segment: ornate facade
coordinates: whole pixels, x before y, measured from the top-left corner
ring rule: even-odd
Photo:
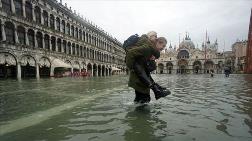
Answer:
[[[89,21],[85,20],[74,11],[66,5],[62,5],[62,1],[58,2],[55,0],[0,0],[0,20],[1,24],[0,45],[0,77],[8,77],[10,76],[19,78],[28,77],[53,76],[63,70],[74,72],[88,71],[92,76],[104,76],[112,74],[113,70],[117,71],[117,73],[123,73],[126,71],[126,67],[124,63],[125,53],[120,42]]]
[[[223,73],[224,63],[227,67],[228,62],[232,62],[229,60],[225,59],[224,53],[220,53],[216,50],[218,50],[218,44],[217,40],[213,43],[210,42],[209,37],[208,40],[204,43],[202,43],[201,49],[197,48],[191,40],[190,36],[187,33],[186,36],[181,43],[180,43],[178,48],[174,47],[170,46],[165,51],[161,53],[161,57],[157,60],[157,73],[179,74],[188,73],[209,73],[212,71],[215,73]]]

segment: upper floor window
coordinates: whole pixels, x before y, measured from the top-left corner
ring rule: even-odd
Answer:
[[[14,43],[15,42],[14,29],[14,25],[10,22],[6,22],[5,25],[6,39],[6,41],[10,43]]]
[[[49,26],[48,23],[48,14],[45,10],[43,13],[44,24],[45,26]]]
[[[35,13],[36,21],[37,23],[41,23],[41,11],[39,7],[35,7]]]
[[[60,32],[60,25],[61,23],[59,18],[57,16],[56,21],[56,27],[59,32]]]
[[[51,13],[50,18],[50,27],[53,29],[55,29],[54,24],[55,20],[53,15]]]
[[[5,12],[10,13],[11,13],[11,0],[1,0],[2,4],[2,7]]]
[[[26,17],[28,20],[33,20],[32,9],[32,4],[30,2],[26,1],[25,5],[25,9]]]
[[[14,0],[15,10],[15,11],[18,16],[22,16],[23,15],[22,4],[22,0]]]

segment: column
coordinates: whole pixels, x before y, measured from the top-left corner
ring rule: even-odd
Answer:
[[[26,45],[29,46],[29,45],[28,32],[26,28],[25,31],[25,37]]]
[[[19,42],[17,31],[17,28],[15,24],[14,30],[15,42],[17,45]]]
[[[15,1],[11,0],[11,9],[12,13],[16,14],[15,13],[15,7],[14,2]]]
[[[26,18],[25,7],[25,0],[22,0],[22,7],[23,17]]]
[[[50,71],[50,77],[53,77],[54,75],[54,67],[51,66]]]
[[[39,64],[36,64],[36,78],[39,79],[40,78],[39,69]]]
[[[63,54],[64,50],[63,40],[63,38],[61,41],[61,51]]]
[[[51,38],[50,34],[49,37],[49,51],[52,51]]]
[[[0,8],[2,8],[2,4],[1,0],[0,1]]]
[[[32,5],[32,13],[33,21],[36,21],[35,10],[35,8],[33,4]]]
[[[72,66],[71,71],[71,73],[73,73],[73,69],[74,70]]]
[[[44,25],[43,10],[41,8],[40,18],[41,16],[41,24]]]
[[[38,44],[36,34],[38,32],[34,31],[34,36],[35,48],[38,48]]]
[[[93,76],[93,65],[91,63],[91,76]]]
[[[55,36],[55,51],[58,52],[58,47],[57,38]]]
[[[5,27],[4,21],[1,21],[1,25],[2,37],[2,41],[6,41]]]
[[[17,64],[17,79],[20,80],[21,78],[21,66],[19,61]]]

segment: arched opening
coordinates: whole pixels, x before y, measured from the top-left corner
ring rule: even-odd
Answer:
[[[188,59],[189,57],[189,52],[186,50],[180,50],[177,56],[177,59]]]
[[[89,63],[87,66],[87,71],[88,75],[91,75],[92,73],[92,65]]]
[[[63,63],[67,63],[64,65],[64,67],[61,65],[55,67],[54,70],[54,76],[57,77],[62,77],[69,76],[73,75],[72,70],[72,65],[71,61],[67,60]],[[58,60],[59,62],[59,59],[55,60],[54,59],[54,63]]]
[[[30,29],[29,28],[28,33],[29,47],[30,45],[33,49],[35,47],[35,43],[34,34],[34,30]]]
[[[64,33],[66,33],[65,27],[66,29],[65,25],[65,21],[63,20],[62,19],[61,25],[62,29],[62,33],[66,34]]]
[[[33,57],[29,56],[23,56],[21,59],[21,71],[22,69],[21,73],[22,72],[21,74],[22,78],[34,78],[36,75],[35,59]]]
[[[68,22],[66,28],[66,32],[69,36],[70,34],[70,24]]]
[[[51,64],[48,58],[44,57],[42,57],[39,61],[39,71],[40,77],[50,77],[50,70]]]
[[[76,44],[72,43],[72,55],[75,55],[75,49],[76,51],[75,46],[75,45]]]
[[[197,60],[197,62],[196,60],[193,64],[193,71],[196,75],[197,74],[201,73],[202,67],[201,62]]]
[[[61,45],[61,39],[59,37],[57,40],[57,46],[58,52],[62,52]]]
[[[3,10],[7,13],[11,13],[12,12],[11,9],[11,0],[1,0],[2,4],[2,6]]]
[[[44,41],[45,49],[50,50],[50,38],[48,34],[45,34],[44,37]]]
[[[74,37],[74,26],[72,24],[71,29],[71,36]]]
[[[205,73],[211,73],[211,71],[214,72],[214,65],[213,61],[209,60],[207,60],[204,65],[205,71]]]
[[[17,67],[16,63],[17,65],[16,58],[14,56],[8,53],[0,53],[0,78],[16,78],[17,72],[17,68],[16,65]]]
[[[10,22],[5,22],[5,27],[6,37],[6,41],[11,44],[14,44],[15,42],[14,28],[14,24]]]
[[[56,51],[56,39],[53,35],[51,38],[51,43],[52,51]]]
[[[76,44],[76,55],[79,56],[79,46],[80,45]]]
[[[20,44],[25,45],[25,28],[21,26],[18,26],[17,29],[18,39]]]
[[[102,67],[102,76],[105,76],[106,74],[106,69],[104,65]]]
[[[82,30],[80,28],[79,32],[78,36],[79,34],[79,38],[81,41],[82,37]]]
[[[217,68],[217,73],[222,73],[222,72],[224,65],[223,61],[218,61]]]
[[[51,29],[55,29],[54,23],[55,21],[54,17],[51,13],[50,15],[50,27]]]
[[[40,25],[41,21],[41,11],[40,7],[36,6],[34,11],[35,13],[36,23],[39,23]]]
[[[67,44],[65,40],[63,40],[63,47],[64,53],[67,53]]]
[[[71,44],[72,43],[68,42],[68,50],[67,54],[71,54]]]
[[[78,40],[78,28],[76,26],[75,31],[75,36]]]
[[[48,13],[45,11],[43,11],[43,13],[44,25],[48,27],[49,26],[48,23]]]
[[[36,37],[38,48],[43,48],[42,36],[43,36],[41,32],[37,32]]]
[[[184,59],[182,59],[178,61],[178,71],[177,69],[178,72],[177,73],[183,74],[187,73],[188,67],[188,62]]]
[[[16,15],[21,16],[23,15],[22,4],[22,0],[14,0],[15,10]]]
[[[159,73],[162,74],[164,73],[164,65],[161,63],[159,63],[158,66]]]
[[[101,65],[98,65],[98,76],[101,76]]]
[[[25,7],[26,19],[32,21],[33,20],[32,9],[32,4],[28,1],[25,2]]]
[[[172,74],[173,66],[174,65],[170,62],[169,61],[166,65],[167,71],[168,74]]]
[[[98,72],[97,65],[96,64],[93,64],[93,76],[97,76],[97,70]]]
[[[57,17],[56,20],[56,30],[60,32],[60,29],[61,21],[59,17]]]

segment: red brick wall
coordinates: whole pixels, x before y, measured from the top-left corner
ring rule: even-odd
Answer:
[[[252,8],[251,10],[250,23],[249,27],[248,40],[247,48],[246,63],[246,70],[245,68],[246,73],[252,73]]]

